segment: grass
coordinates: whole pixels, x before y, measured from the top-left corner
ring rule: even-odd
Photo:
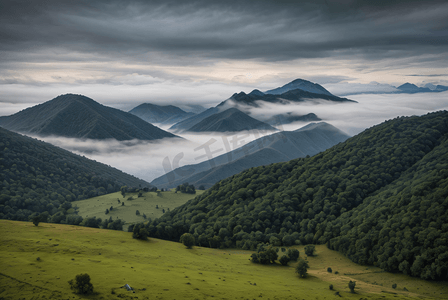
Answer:
[[[79,208],[78,214],[84,218],[89,217],[95,217],[104,219],[112,217],[114,220],[118,218],[123,220],[128,224],[140,222],[144,222],[143,214],[153,220],[163,215],[163,210],[167,211],[175,208],[183,204],[205,191],[197,190],[195,194],[175,193],[174,191],[158,192],[143,192],[142,197],[138,197],[138,193],[127,193],[124,199],[120,192],[112,193],[84,200],[76,201],[72,202],[72,205]],[[111,205],[114,209],[106,215],[105,213],[106,209],[110,209]],[[136,215],[136,210],[140,210],[140,216]],[[131,196],[134,200],[128,200]],[[121,202],[125,202],[123,207]]]
[[[57,224],[40,223],[38,227],[29,222],[24,222],[0,220],[1,239],[0,248],[0,299],[138,299],[193,299],[333,299],[337,290],[344,299],[414,299],[418,298],[435,299],[448,298],[448,289],[445,283],[435,283],[400,275],[386,273],[376,268],[356,265],[338,253],[321,246],[316,246],[317,257],[308,257],[310,266],[308,278],[300,279],[294,272],[294,263],[286,267],[279,265],[260,265],[249,262],[251,251],[213,249],[198,247],[187,249],[183,244],[154,239],[143,241],[132,239],[130,233]],[[92,279],[95,295],[81,297],[72,293],[67,282],[79,273],[88,273]],[[349,280],[356,280],[356,294],[350,294],[348,287]],[[127,292],[122,286],[127,283],[135,289],[136,293]],[[304,256],[303,247],[298,247],[300,254]],[[333,273],[327,273],[327,267],[332,267]],[[329,290],[329,284],[334,284],[334,291]],[[395,290],[391,287],[393,283],[399,284]],[[407,286],[408,292],[402,290]]]

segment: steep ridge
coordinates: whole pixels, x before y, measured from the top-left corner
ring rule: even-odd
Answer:
[[[150,140],[172,137],[176,136],[146,122],[138,117],[123,111],[102,105],[87,97],[81,95],[68,94],[59,96],[54,99],[19,112],[13,115],[5,117],[0,117],[0,126],[9,130],[29,134],[34,134],[42,136],[47,136],[51,135],[78,138],[103,139],[129,140],[133,139]]]
[[[348,254],[350,258],[363,263],[378,263],[386,269],[422,277],[447,280],[448,249],[444,241],[448,235],[447,219],[444,214],[447,210],[446,173],[448,126],[448,111],[441,111],[423,116],[404,117],[393,119],[368,129],[352,138],[310,158],[300,158],[287,162],[252,168],[217,183],[203,194],[147,225],[151,236],[175,240],[186,231],[195,235],[198,244],[213,247],[239,247],[245,249],[253,249],[261,242],[287,246],[295,244],[326,243]],[[347,213],[353,210],[351,217],[357,220],[357,206],[362,212],[364,207],[359,205],[367,205],[369,212],[350,225],[346,225]],[[371,215],[382,221],[374,230],[381,230],[377,238],[368,231],[376,224],[363,221]],[[401,244],[396,240],[402,236],[413,243]],[[391,207],[387,199],[393,195],[396,207]],[[411,214],[398,223],[399,214],[406,216],[406,208]],[[385,200],[378,200],[379,207],[368,203],[385,196]],[[378,261],[372,260],[375,253],[379,254]],[[393,254],[398,250],[402,256]],[[346,235],[351,230],[353,235]],[[438,197],[438,201],[430,201]]]

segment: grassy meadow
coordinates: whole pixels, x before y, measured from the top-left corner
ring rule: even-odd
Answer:
[[[402,275],[386,273],[377,268],[356,265],[340,254],[321,245],[316,246],[316,257],[308,257],[310,267],[308,278],[300,279],[294,272],[295,262],[288,266],[252,264],[249,260],[251,251],[213,249],[198,247],[187,250],[183,244],[154,239],[143,241],[132,239],[131,234],[126,232],[47,223],[42,223],[37,227],[29,222],[0,220],[1,239],[0,248],[0,299],[188,299],[334,299],[336,290],[345,299],[448,299],[448,288],[446,283],[430,282]],[[82,297],[72,293],[67,282],[79,273],[89,273],[94,289],[94,295]],[[355,295],[349,292],[348,283],[351,279],[356,281]],[[120,287],[127,283],[136,290],[134,294]],[[305,257],[303,247],[299,247],[300,256]],[[332,267],[333,273],[326,272],[328,267]],[[331,283],[334,287],[333,292],[328,288]],[[392,288],[393,283],[397,283],[397,289]]]
[[[144,222],[143,214],[153,220],[163,215],[163,210],[167,211],[175,208],[185,203],[189,200],[205,192],[201,190],[196,190],[196,194],[176,193],[174,191],[156,192],[142,192],[142,196],[138,198],[138,193],[126,193],[125,197],[122,196],[121,192],[117,192],[83,200],[72,202],[73,207],[79,207],[78,214],[84,218],[89,217],[95,217],[104,219],[112,217],[114,220],[118,218],[124,220],[127,224],[131,223]],[[106,209],[110,209],[111,205],[114,208],[106,215],[105,213]],[[136,210],[139,210],[140,215],[136,215]],[[128,200],[131,196],[133,200]]]

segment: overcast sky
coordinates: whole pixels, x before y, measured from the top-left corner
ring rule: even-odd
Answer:
[[[0,0],[0,111],[0,115],[10,114],[30,105],[43,102],[65,93],[83,94],[101,103],[128,110],[142,102],[163,103],[193,103],[208,106],[219,102],[240,91],[250,92],[254,88],[265,90],[278,87],[298,77],[330,87],[338,83],[347,88],[375,82],[397,85],[407,82],[418,84],[431,83],[448,85],[448,1],[403,1],[384,0],[366,1],[339,0],[295,1],[232,1],[184,1],[74,1],[56,0],[38,1]]]

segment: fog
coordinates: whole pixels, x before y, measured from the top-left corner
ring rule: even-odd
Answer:
[[[154,179],[178,167],[201,162],[233,150],[245,144],[271,132],[249,131],[225,135],[220,133],[194,134],[180,134],[185,140],[173,139],[166,139],[152,142],[138,141],[125,141],[107,140],[103,141],[54,137],[38,138],[52,144],[111,166],[150,182]],[[324,121],[331,124],[352,136],[357,134],[370,127],[399,116],[423,115],[429,112],[440,110],[448,110],[448,92],[443,93],[409,94],[354,95],[347,97],[359,103],[342,103],[330,104],[326,101],[321,101],[316,104],[312,102],[305,102],[287,105],[264,103],[257,107],[244,107],[245,111],[257,118],[266,119],[274,115],[289,112],[299,115],[314,113]],[[275,124],[279,130],[295,130],[308,124],[310,122],[297,122],[290,124]]]

